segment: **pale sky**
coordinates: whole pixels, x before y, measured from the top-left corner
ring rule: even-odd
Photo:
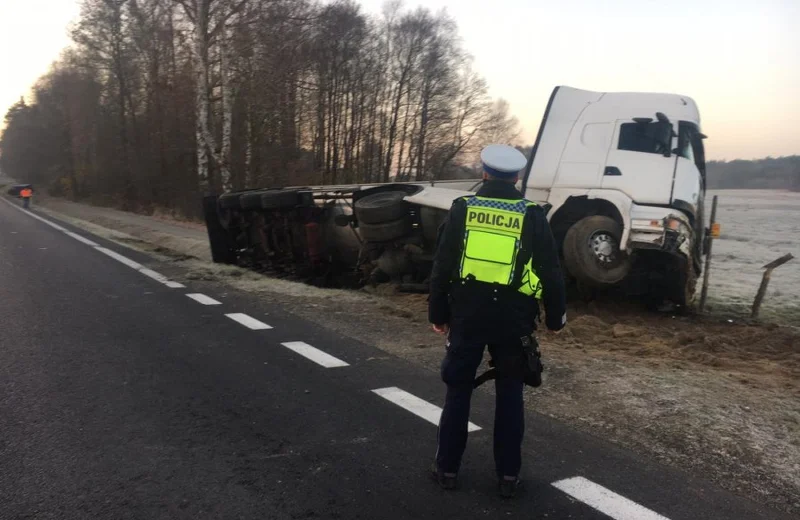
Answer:
[[[475,57],[476,67],[489,82],[492,96],[506,98],[524,127],[523,142],[532,143],[551,90],[557,84],[598,91],[649,91],[679,93],[695,98],[700,108],[709,159],[729,159],[800,154],[800,0],[405,0],[406,7],[423,5],[435,11],[444,8],[457,21],[465,49]],[[0,0],[0,110],[4,113],[49,66],[68,42],[67,26],[79,11],[74,0]],[[378,14],[385,0],[360,0],[367,11]]]

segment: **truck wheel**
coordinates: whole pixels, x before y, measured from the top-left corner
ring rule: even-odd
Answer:
[[[405,236],[410,230],[410,222],[408,218],[404,217],[398,220],[376,224],[368,224],[360,222],[358,228],[360,235],[365,241],[372,242],[384,242],[393,240]]]
[[[566,267],[572,276],[582,282],[595,287],[607,287],[618,283],[624,279],[630,271],[631,263],[629,256],[621,251],[619,247],[622,231],[620,224],[610,217],[597,215],[584,218],[575,224],[568,230],[563,243],[564,262]]]
[[[355,211],[356,217],[360,223],[368,224],[378,224],[390,222],[395,222],[405,217],[408,212],[408,206],[404,199],[406,195],[405,192],[397,191],[390,191],[386,192],[381,192],[366,196],[355,202]]]
[[[697,276],[693,267],[691,265],[686,268],[682,274],[678,276],[678,283],[673,296],[673,303],[679,307],[682,313],[687,314],[693,309],[694,299],[697,283]]]
[[[216,263],[226,263],[230,264],[235,263],[236,257],[234,252],[230,245],[229,235],[223,226],[220,220],[218,210],[218,198],[215,196],[208,196],[203,198],[203,211],[208,233],[210,247],[212,255],[212,260]]]
[[[261,193],[261,208],[266,210],[289,209],[295,208],[299,202],[298,191],[294,190],[274,190]]]

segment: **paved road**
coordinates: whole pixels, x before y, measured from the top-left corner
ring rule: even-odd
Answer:
[[[492,401],[486,393],[476,394],[472,421],[478,429],[471,434],[459,492],[443,493],[426,476],[435,448],[435,419],[444,392],[436,374],[305,322],[253,296],[208,282],[177,283],[180,271],[62,224],[17,209],[4,199],[0,201],[0,519],[47,518],[232,518],[340,518],[344,519],[483,518],[749,519],[788,518],[710,484],[657,464],[535,414],[528,415],[525,454],[526,491],[517,501],[505,502],[496,497],[491,462]]]

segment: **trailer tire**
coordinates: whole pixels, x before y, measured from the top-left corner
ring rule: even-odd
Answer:
[[[405,217],[398,220],[374,224],[359,223],[358,229],[362,239],[368,242],[388,242],[402,237],[408,234],[410,230],[410,220]]]
[[[230,193],[226,193],[220,196],[218,200],[219,207],[223,209],[234,209],[238,210],[241,209],[240,201],[241,193],[239,192],[234,192]]]
[[[267,210],[290,209],[295,208],[299,202],[299,192],[296,190],[274,190],[261,193],[261,208]]]
[[[236,259],[235,253],[230,245],[229,235],[223,226],[218,211],[218,197],[213,195],[204,197],[203,202],[203,211],[207,229],[212,258],[215,263],[222,263],[231,264],[235,263]]]
[[[258,191],[248,192],[241,195],[239,199],[239,202],[241,209],[246,211],[251,210],[256,210],[261,209],[261,198],[265,191],[259,190]]]
[[[405,217],[408,213],[408,205],[404,200],[406,193],[401,191],[386,191],[365,196],[355,202],[355,210],[357,221],[368,225],[399,221]]]
[[[622,281],[628,274],[631,268],[630,257],[619,249],[622,232],[621,224],[609,217],[600,215],[595,215],[584,218],[569,228],[563,242],[563,252],[565,266],[571,275],[579,281],[591,286],[600,288],[612,286]]]

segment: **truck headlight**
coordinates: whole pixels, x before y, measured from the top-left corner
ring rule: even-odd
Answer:
[[[682,220],[678,218],[671,217],[667,217],[664,223],[664,227],[669,230],[677,232],[681,232],[685,233],[688,229],[688,225]]]

